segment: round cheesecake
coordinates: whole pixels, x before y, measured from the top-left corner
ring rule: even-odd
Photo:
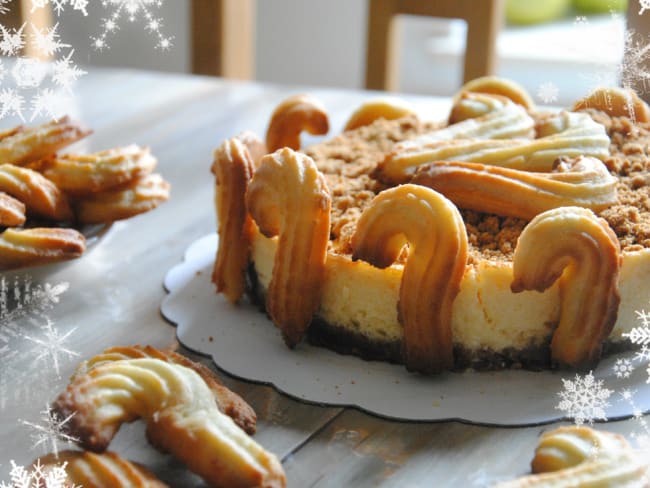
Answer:
[[[410,246],[405,246],[393,264],[383,268],[353,258],[353,238],[360,218],[376,196],[398,185],[383,178],[378,169],[398,149],[449,128],[408,115],[395,120],[378,119],[368,125],[347,131],[323,143],[303,149],[301,153],[310,158],[325,182],[331,198],[329,238],[315,311],[304,335],[310,343],[369,359],[404,363],[404,330],[399,311],[400,289]],[[553,366],[550,343],[560,320],[561,298],[559,280],[542,292],[534,291],[513,292],[513,258],[518,239],[531,220],[464,208],[459,205],[467,236],[467,259],[451,311],[451,333],[453,345],[453,369],[547,368]],[[608,153],[597,155],[615,180],[616,200],[595,212],[614,232],[620,248],[620,268],[616,279],[620,297],[613,325],[602,345],[605,354],[628,347],[629,343],[624,334],[639,325],[637,312],[646,308],[650,297],[650,156],[650,125],[591,109],[579,112],[600,126],[609,139]],[[257,225],[251,225],[248,240],[249,253],[246,262],[247,290],[251,299],[265,309],[280,238],[265,236]],[[533,114],[538,134],[546,115]],[[297,297],[306,291],[296,288],[292,291]]]

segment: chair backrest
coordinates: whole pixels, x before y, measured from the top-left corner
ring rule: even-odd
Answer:
[[[229,78],[246,79],[252,78],[254,73],[254,31],[255,19],[254,0],[191,0],[192,73],[220,76]]]
[[[368,22],[366,68],[366,89],[397,90],[397,62],[398,45],[394,25],[395,16],[403,14],[412,15],[464,19],[467,24],[467,37],[464,67],[464,82],[482,76],[494,74],[496,66],[496,42],[504,17],[504,0],[368,0]]]

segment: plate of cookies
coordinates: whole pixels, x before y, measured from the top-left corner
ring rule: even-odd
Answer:
[[[157,162],[149,148],[133,144],[92,153],[66,153],[60,151],[90,135],[92,131],[66,117],[32,127],[19,126],[0,132],[0,270],[10,270],[64,261],[80,257],[91,246],[98,242],[114,221],[126,219],[155,208],[169,198],[170,185],[160,175],[153,172]]]

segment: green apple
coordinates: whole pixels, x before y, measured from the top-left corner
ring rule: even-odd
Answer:
[[[627,0],[573,0],[574,8],[581,13],[597,13],[620,12],[625,12],[627,8]]]
[[[514,24],[525,25],[539,23],[557,19],[565,14],[570,4],[570,0],[507,0],[506,5],[506,19],[508,23]]]

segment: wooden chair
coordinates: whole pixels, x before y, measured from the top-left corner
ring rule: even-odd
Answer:
[[[397,90],[397,55],[398,51],[396,35],[394,27],[394,17],[401,14],[464,19],[467,24],[467,38],[463,77],[465,82],[484,75],[494,74],[496,62],[496,39],[504,18],[504,0],[368,0],[368,22],[366,68],[366,89]]]
[[[221,76],[228,78],[249,79],[254,76],[254,65],[255,19],[254,0],[191,0],[191,29],[192,73],[199,74]]]
[[[44,7],[36,9],[32,12],[32,4],[31,0],[12,0],[7,6],[9,10],[6,14],[0,17],[1,24],[8,28],[13,28],[17,29],[25,23],[31,24],[38,29],[42,29],[52,26],[52,12],[49,3]],[[24,46],[22,55],[28,57],[34,57],[43,60],[47,60],[47,56],[33,47],[32,43],[28,42]]]

